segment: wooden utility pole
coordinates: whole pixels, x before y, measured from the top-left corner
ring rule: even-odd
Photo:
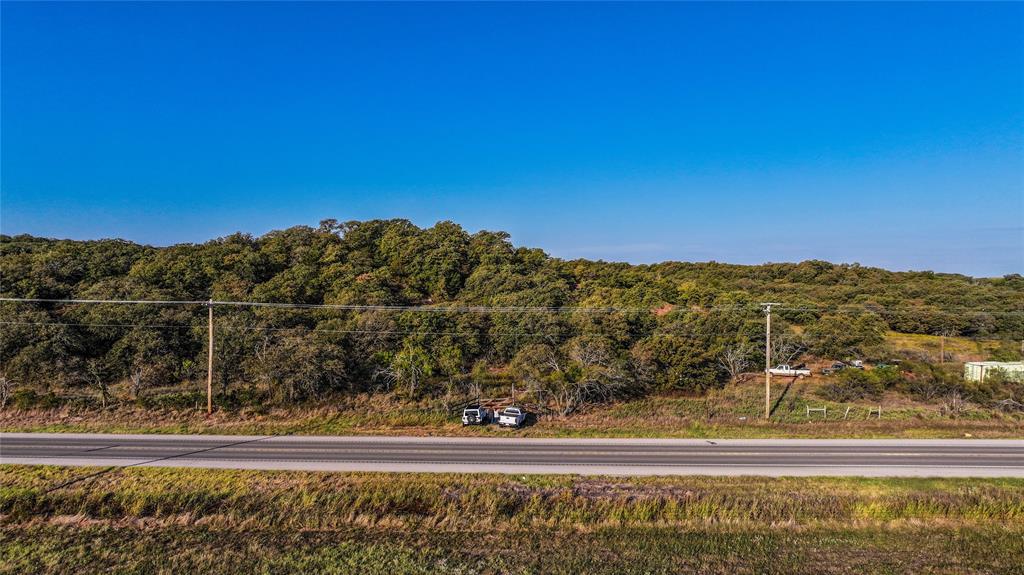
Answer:
[[[944,331],[940,335],[940,351],[939,364],[944,363],[945,359],[945,355],[944,351],[945,347],[945,340],[946,336]]]
[[[212,298],[208,303],[208,357],[207,390],[207,413],[212,415],[212,391],[213,369],[214,347],[213,303]]]
[[[766,316],[766,340],[765,363],[765,419],[770,419],[771,403],[771,393],[770,389],[771,383],[771,309],[772,305],[781,305],[776,303],[762,303]]]

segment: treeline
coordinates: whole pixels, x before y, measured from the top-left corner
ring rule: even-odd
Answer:
[[[749,266],[708,263],[627,264],[555,259],[538,249],[512,246],[506,233],[481,231],[472,235],[450,221],[423,230],[404,220],[345,222],[326,220],[317,228],[296,227],[256,237],[238,234],[204,243],[157,248],[119,240],[75,241],[0,235],[0,294],[13,298],[146,300],[207,300],[367,306],[431,306],[442,310],[363,309],[355,310],[217,306],[216,310],[215,379],[220,396],[286,402],[386,388],[414,396],[424,393],[466,393],[499,368],[556,410],[567,414],[588,401],[660,390],[699,390],[717,386],[763,361],[763,317],[757,304],[762,301],[785,302],[775,314],[773,357],[784,362],[806,352],[839,359],[879,353],[885,330],[1013,339],[1024,333],[1024,278],[1018,275],[987,279],[928,272],[897,272],[817,261]],[[89,386],[105,398],[111,385],[124,383],[138,397],[155,388],[203,380],[206,362],[206,311],[201,306],[7,303],[0,304],[0,379],[38,389],[62,391]],[[532,311],[443,310],[452,306],[552,308]]]

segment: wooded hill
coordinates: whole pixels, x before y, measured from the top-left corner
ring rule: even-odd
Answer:
[[[901,272],[816,261],[788,264],[742,265],[670,262],[648,265],[557,259],[538,249],[513,246],[505,232],[469,233],[450,221],[423,230],[405,220],[345,222],[326,220],[317,228],[295,227],[256,237],[239,233],[200,244],[151,247],[120,240],[76,241],[0,235],[0,294],[7,298],[171,300],[208,300],[388,306],[459,306],[551,308],[524,310],[453,310],[216,308],[216,382],[224,397],[258,393],[262,401],[290,401],[391,386],[413,395],[472,383],[471,372],[481,374],[499,367],[540,391],[560,410],[571,412],[582,399],[658,390],[695,390],[720,385],[745,367],[757,370],[763,354],[761,301],[783,302],[774,316],[780,361],[805,352],[838,358],[879,354],[884,330],[1020,340],[1024,332],[1024,276],[980,279],[934,272]],[[125,383],[141,396],[148,389],[200,380],[205,374],[206,311],[200,306],[4,303],[0,307],[0,378],[47,391]]]

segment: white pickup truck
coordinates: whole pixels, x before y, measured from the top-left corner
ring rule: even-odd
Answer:
[[[800,367],[792,367],[787,364],[781,364],[773,368],[768,370],[770,374],[775,375],[797,377],[810,376],[812,370]]]
[[[499,426],[508,427],[513,427],[517,428],[522,426],[525,421],[527,415],[525,411],[517,407],[507,407],[497,413],[497,421]]]

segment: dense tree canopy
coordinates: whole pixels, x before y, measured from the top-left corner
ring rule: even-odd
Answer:
[[[1020,339],[1024,331],[1024,276],[983,279],[929,272],[898,272],[818,261],[753,266],[675,262],[647,265],[554,259],[540,250],[514,246],[506,233],[482,231],[472,235],[450,221],[423,230],[405,220],[339,222],[327,219],[318,228],[296,227],[255,237],[238,233],[201,244],[149,247],[121,240],[75,241],[19,236],[0,236],[0,292],[5,297],[62,299],[203,300],[389,306],[573,308],[502,311],[367,309],[296,309],[217,306],[216,382],[222,394],[258,386],[278,401],[294,401],[342,392],[384,387],[415,395],[429,382],[465,383],[480,365],[504,367],[567,413],[588,397],[606,397],[642,389],[697,390],[720,384],[745,365],[756,365],[763,325],[758,301],[784,301],[777,314],[781,346],[791,338],[816,354],[836,357],[870,353],[887,330]],[[56,390],[130,381],[135,392],[201,379],[205,369],[205,310],[200,306],[3,303],[0,372],[10,380]]]

